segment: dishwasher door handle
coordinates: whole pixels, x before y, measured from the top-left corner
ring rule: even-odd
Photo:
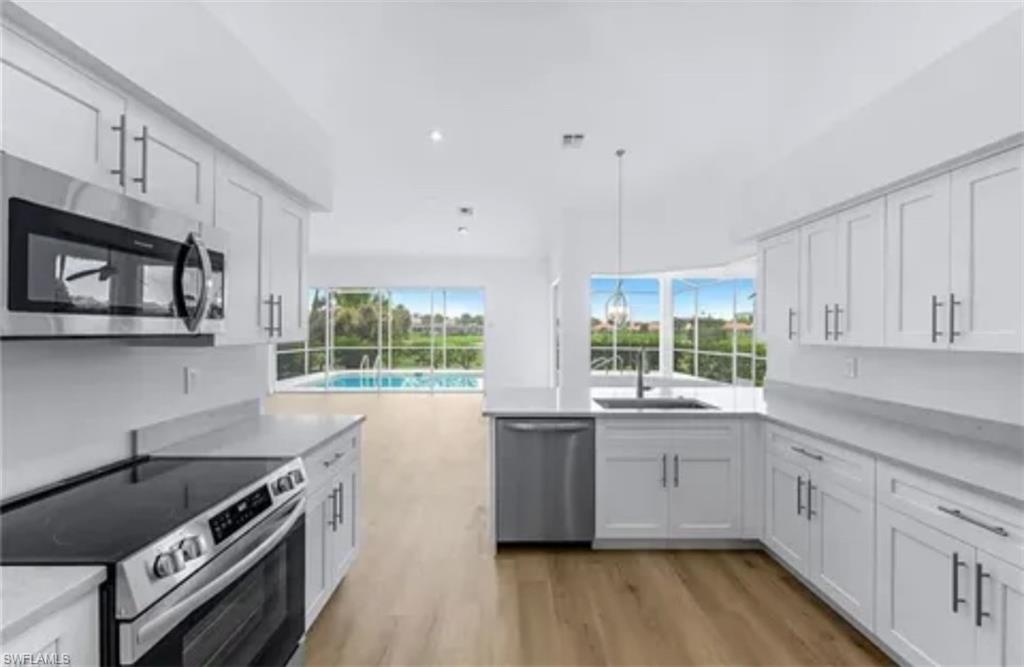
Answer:
[[[586,422],[559,422],[547,423],[525,422],[504,423],[505,427],[512,431],[521,432],[577,432],[589,429],[591,425]]]

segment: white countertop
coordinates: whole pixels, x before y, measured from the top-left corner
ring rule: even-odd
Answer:
[[[154,452],[153,456],[256,457],[299,457],[365,421],[364,415],[268,415],[264,414],[232,423],[222,427],[175,443]]]
[[[606,409],[592,399],[617,397],[628,398],[635,397],[635,387],[598,387],[591,390],[590,400],[582,401],[565,400],[555,389],[533,388],[520,388],[488,390],[485,397],[483,415],[501,417],[555,416],[576,417],[596,416],[607,417],[647,415],[657,416],[715,417],[745,415],[764,415],[766,410],[763,389],[751,387],[717,386],[703,387],[656,387],[645,392],[645,398],[692,398],[709,404],[718,409],[698,409],[690,410],[639,408],[629,409]]]
[[[98,586],[106,579],[106,569],[100,566],[2,566],[0,572],[0,639],[7,640],[19,634]]]

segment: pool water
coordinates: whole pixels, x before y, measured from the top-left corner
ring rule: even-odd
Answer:
[[[482,379],[479,374],[465,373],[439,373],[435,374],[414,372],[382,372],[378,378],[371,374],[358,375],[354,374],[337,374],[330,377],[326,385],[327,389],[372,391],[381,390],[413,390],[428,391],[433,389],[473,391],[482,389]],[[324,387],[324,380],[317,380],[304,385],[310,387]]]

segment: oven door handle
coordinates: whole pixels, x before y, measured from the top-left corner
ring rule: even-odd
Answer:
[[[281,525],[270,536],[249,552],[240,560],[201,589],[177,603],[158,616],[142,625],[137,631],[137,640],[139,644],[145,646],[166,635],[167,631],[219,593],[236,580],[283,541],[286,535],[304,514],[306,499],[301,498]]]

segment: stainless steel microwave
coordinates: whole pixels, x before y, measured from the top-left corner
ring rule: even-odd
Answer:
[[[199,336],[223,332],[226,306],[226,236],[221,230],[0,152],[2,175],[0,186],[3,210],[0,252],[4,267],[0,274],[0,336],[6,339],[69,337]]]

